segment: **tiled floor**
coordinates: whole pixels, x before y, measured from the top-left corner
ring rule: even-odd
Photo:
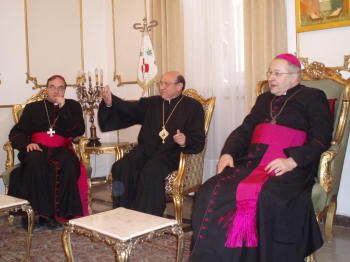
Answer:
[[[350,228],[335,226],[334,231],[334,237],[332,241],[324,244],[324,246],[316,253],[316,257],[318,262],[350,262]],[[101,212],[112,208],[111,199],[111,194],[109,186],[105,185],[97,185],[93,187],[93,212]],[[192,201],[190,197],[185,200],[184,214],[184,218],[189,220]],[[169,216],[173,214],[172,204],[168,203],[166,212]]]
[[[350,228],[335,226],[334,229],[334,237],[332,241],[324,244],[324,246],[316,253],[317,261],[320,262],[346,262],[350,261]]]

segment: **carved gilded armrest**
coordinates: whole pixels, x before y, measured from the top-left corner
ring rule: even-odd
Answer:
[[[128,153],[134,148],[137,146],[137,142],[130,142],[132,143],[128,143],[118,146],[116,146],[116,156],[115,160],[117,161],[124,157],[124,155]]]
[[[89,141],[88,138],[84,137],[80,137],[78,144],[78,154],[82,163],[85,167],[88,166],[90,166],[90,158],[89,154],[86,153],[85,149],[88,142]]]
[[[3,145],[3,149],[6,151],[7,155],[6,161],[5,164],[5,168],[6,170],[12,168],[14,165],[14,150],[12,146],[10,141],[8,141]]]
[[[332,190],[332,183],[334,178],[332,177],[331,170],[331,164],[334,158],[335,158],[339,151],[339,146],[336,144],[332,144],[330,148],[321,155],[319,166],[319,181],[322,188],[328,193]]]

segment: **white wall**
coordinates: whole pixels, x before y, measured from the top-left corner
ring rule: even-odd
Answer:
[[[344,55],[350,55],[350,26],[342,27],[299,33],[299,39],[300,57],[307,57],[312,61],[318,61],[323,63],[328,66],[339,66],[343,65],[343,59]],[[348,146],[345,158],[342,176],[338,198],[337,214],[341,215],[350,216],[350,202],[348,197],[350,188],[350,175],[349,177],[350,169],[350,146]],[[293,53],[296,52],[295,10],[294,1],[290,1],[286,0],[287,19],[288,29],[288,46],[289,52]]]
[[[0,147],[8,140],[9,129],[13,126],[11,111],[9,105],[23,102],[38,90],[32,90],[33,84],[26,84],[26,51],[24,7],[24,0],[0,0],[0,33],[1,37],[0,46],[0,127]],[[113,92],[124,98],[133,99],[140,97],[142,90],[136,85],[126,85],[118,88],[113,80],[114,64],[111,0],[82,0],[83,11],[84,57],[85,72],[89,71],[94,72],[95,67],[104,71],[104,83],[110,83]],[[120,73],[124,81],[136,80],[137,64],[141,34],[133,29],[132,25],[136,22],[142,22],[144,15],[144,0],[115,0],[117,52],[118,73]],[[114,155],[90,156],[95,176],[103,176],[107,175],[114,160]],[[46,69],[56,65],[61,66],[63,72],[51,72],[64,74],[71,83],[79,68],[74,72],[64,72],[70,64],[66,66],[64,61],[48,61],[44,60],[40,66],[32,68],[35,74],[40,75],[50,74]],[[130,129],[120,131],[120,139],[126,141],[135,141],[139,129],[135,127]],[[117,132],[109,132],[102,135],[98,129],[98,135],[102,142],[117,142]],[[47,39],[44,32],[42,38],[43,44],[40,48],[47,48],[44,53],[48,51],[54,38]],[[0,148],[0,173],[4,171],[6,154]],[[67,34],[74,33],[74,46],[76,46],[76,27],[65,27]],[[76,98],[76,90],[67,88],[66,97]],[[31,4],[40,5],[47,2],[41,0],[32,0],[28,2],[28,9]],[[70,21],[72,17],[64,17],[65,13],[70,14],[65,11],[60,19],[64,21]],[[30,55],[39,54],[38,50],[30,50]],[[0,179],[0,193],[4,193],[2,181]],[[59,19],[50,22],[57,26]],[[67,42],[73,41],[72,37],[68,37]],[[29,23],[29,33],[33,32]],[[65,3],[58,0],[55,4]],[[90,135],[88,126],[86,135]],[[75,0],[75,4],[81,1]],[[31,56],[31,62],[35,62]]]
[[[23,102],[27,98],[35,92],[31,89],[31,85],[25,84],[26,63],[24,17],[24,1],[0,0],[0,33],[2,37],[0,43],[0,77],[1,81],[0,90],[0,106]],[[93,71],[96,67],[103,69],[105,82],[113,84],[112,91],[123,98],[134,99],[141,95],[141,89],[134,85],[127,85],[117,88],[113,80],[114,67],[113,56],[111,0],[83,0],[84,46],[85,70]],[[139,44],[141,37],[140,33],[132,29],[132,23],[141,22],[144,15],[143,0],[116,0],[117,50],[117,69],[124,81],[136,80],[136,65]],[[305,57],[322,62],[329,66],[337,66],[343,64],[343,56],[350,53],[350,26],[331,29],[300,33],[300,54]],[[337,214],[350,216],[350,202],[346,200],[350,185],[350,161],[345,161],[342,179],[339,193]],[[296,41],[294,1],[286,1],[288,26],[288,48],[293,54],[296,50]],[[0,108],[0,146],[5,143],[10,129],[13,124],[10,108]],[[107,174],[113,161],[113,156],[103,156],[91,157],[95,172],[94,176],[103,176]],[[120,131],[120,139],[126,141],[135,140],[138,128]],[[98,135],[102,141],[116,141],[117,133],[113,132],[102,134],[98,130]],[[0,172],[4,171],[5,152],[0,150]],[[70,89],[67,96],[74,97],[76,92]],[[0,193],[4,191],[0,181]],[[349,148],[345,159],[349,159]],[[49,41],[43,37],[49,46]]]

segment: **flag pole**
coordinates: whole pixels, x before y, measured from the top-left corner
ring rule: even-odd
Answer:
[[[143,96],[147,89],[147,95],[150,96],[150,86],[154,84],[156,77],[158,71],[156,63],[155,56],[151,40],[149,34],[153,27],[157,26],[158,22],[156,20],[152,20],[148,23],[147,10],[147,0],[144,0],[144,14],[143,23],[134,23],[133,26],[134,29],[139,31],[142,33],[142,37],[140,55],[138,71],[137,83],[143,90]]]

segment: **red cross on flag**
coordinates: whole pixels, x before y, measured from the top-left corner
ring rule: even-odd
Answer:
[[[137,82],[144,91],[144,92],[149,88],[150,88],[156,79],[157,73],[158,71],[154,52],[151,40],[149,34],[146,29],[146,31],[142,33],[141,47],[138,67],[138,71]]]

